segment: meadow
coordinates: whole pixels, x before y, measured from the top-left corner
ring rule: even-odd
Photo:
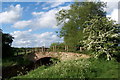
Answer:
[[[116,78],[120,77],[118,74],[118,73],[120,70],[119,68],[120,64],[120,63],[117,62],[113,60],[111,61],[99,60],[99,59],[97,60],[93,58],[89,58],[91,59],[86,59],[72,60],[59,62],[56,64],[54,64],[50,66],[41,66],[36,69],[29,72],[25,75],[14,77],[10,79],[14,79],[18,78],[21,79],[21,78],[25,79],[23,78],[29,78],[27,79],[32,78],[30,79],[35,78],[39,78],[37,79],[42,78],[83,78],[81,79],[88,78]]]

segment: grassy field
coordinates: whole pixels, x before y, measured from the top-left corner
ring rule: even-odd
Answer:
[[[118,75],[118,71],[120,70],[118,65],[120,64],[120,63],[118,63],[115,61],[107,61],[103,60],[89,59],[81,59],[77,60],[72,60],[60,62],[59,63],[48,67],[49,66],[42,66],[32,71],[31,71],[26,75],[14,77],[11,79],[16,78],[116,78],[120,77]]]

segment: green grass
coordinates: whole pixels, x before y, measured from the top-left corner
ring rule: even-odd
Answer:
[[[24,52],[17,52],[19,53],[15,52],[14,55],[14,56],[21,55],[23,55],[31,53],[31,51],[27,51],[26,53]]]
[[[3,58],[2,61],[2,67],[6,67],[16,65],[26,65],[30,63],[31,62],[21,57],[10,57],[8,58]]]
[[[26,75],[14,77],[15,78],[118,78],[118,69],[119,71],[118,63],[114,61],[106,61],[102,60],[90,59],[82,59],[78,60],[74,60],[62,62],[59,62],[58,64],[47,67],[46,66],[42,66],[30,72]]]

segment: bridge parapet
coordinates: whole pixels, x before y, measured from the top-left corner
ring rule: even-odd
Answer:
[[[40,53],[31,54],[27,55],[26,58],[34,62],[35,62],[40,59],[42,58],[49,57],[56,58],[62,60],[62,61],[71,59],[75,60],[73,59],[87,58],[91,57],[90,56],[83,54],[74,53],[68,52],[44,52],[46,53],[38,52]]]

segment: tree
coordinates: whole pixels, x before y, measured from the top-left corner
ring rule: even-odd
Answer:
[[[2,54],[3,52],[2,56],[4,57],[8,57],[13,55],[12,47],[11,46],[14,38],[9,34],[3,33],[2,34]]]
[[[56,46],[56,51],[65,51],[65,44],[63,43],[52,43],[50,47],[50,50],[53,51],[53,46]]]
[[[84,24],[84,28],[83,33],[87,36],[84,36],[84,41],[83,39],[84,47],[86,47],[87,50],[91,50],[92,51],[95,58],[103,57],[107,59],[107,60],[111,60],[113,56],[114,57],[116,55],[120,55],[118,48],[118,46],[120,43],[120,25],[116,24],[115,21],[111,20],[110,18],[95,16],[94,19],[89,20],[91,21],[86,21]]]
[[[103,3],[99,2],[95,3],[97,2],[77,2],[71,5],[69,10],[63,10],[59,11],[56,15],[56,18],[58,22],[58,25],[64,24],[63,25],[58,34],[60,37],[64,37],[64,40],[65,44],[66,44],[72,47],[72,46],[76,47],[74,46],[78,45],[79,41],[83,39],[83,35],[84,36],[82,32],[83,28],[83,26],[82,26],[84,22],[89,20],[93,18],[93,16],[97,15],[102,17],[106,15],[106,13],[103,9],[106,5]],[[73,47],[72,49],[74,49]]]

